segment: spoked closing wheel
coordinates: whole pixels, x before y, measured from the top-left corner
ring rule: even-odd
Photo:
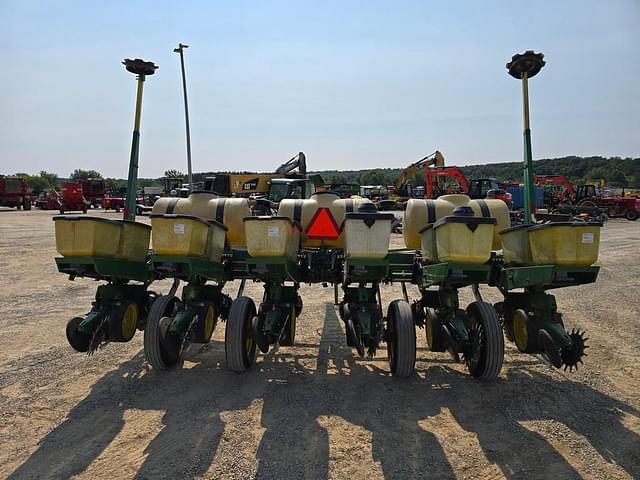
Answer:
[[[138,324],[139,312],[137,304],[132,301],[123,301],[122,304],[113,309],[109,316],[108,322],[108,337],[110,341],[119,342],[127,342],[133,338]]]
[[[180,341],[169,330],[172,321],[171,316],[178,300],[176,296],[165,295],[158,298],[153,304],[150,310],[144,332],[144,352],[145,358],[151,365],[155,369],[165,370],[175,366],[180,363],[179,349]]]
[[[92,335],[83,333],[78,330],[79,324],[85,319],[82,317],[75,317],[70,319],[66,327],[66,335],[68,342],[72,348],[78,352],[87,352],[90,346]]]
[[[255,305],[252,299],[248,297],[243,296],[235,299],[231,305],[228,319],[226,323],[225,340],[225,352],[226,362],[229,369],[236,372],[244,372],[250,368],[255,361],[256,355],[256,343],[253,338],[252,331],[252,325],[253,319],[256,315]]]
[[[573,329],[569,335],[572,341],[572,345],[561,350],[561,356],[565,372],[568,368],[570,372],[578,368],[578,363],[583,363],[581,358],[587,355],[585,351],[588,347],[585,342],[589,339],[583,336],[585,332],[580,332],[579,330]]]
[[[466,309],[469,316],[469,345],[464,354],[466,365],[472,376],[486,381],[495,379],[500,372],[504,358],[504,339],[499,319],[492,305],[485,302],[473,302]]]
[[[414,323],[410,305],[405,300],[395,300],[389,305],[387,315],[387,347],[388,359],[392,375],[396,377],[409,377],[414,372],[416,357],[416,336]]]

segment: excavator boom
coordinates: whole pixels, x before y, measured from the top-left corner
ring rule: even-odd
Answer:
[[[430,166],[443,167],[445,162],[444,157],[440,151],[436,150],[436,151],[411,164],[402,171],[394,186],[395,187],[395,191],[398,195],[402,191],[409,180],[412,177],[422,169]]]
[[[306,175],[307,172],[306,167],[306,158],[304,152],[300,152],[288,161],[284,163],[277,168],[274,173],[281,175],[285,175],[291,172],[297,168],[300,175]]]

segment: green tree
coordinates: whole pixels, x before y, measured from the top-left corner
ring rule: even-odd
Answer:
[[[91,170],[75,169],[71,175],[70,174],[70,179],[75,181],[80,180],[85,180],[89,178],[103,178],[101,174],[95,170]]]
[[[45,180],[47,184],[47,188],[53,188],[57,187],[58,181],[58,175],[54,173],[48,172],[43,170],[39,172],[39,177]]]
[[[27,184],[27,186],[33,193],[38,194],[49,187],[47,180],[39,176],[33,176],[27,173],[20,172],[14,175],[25,180]]]

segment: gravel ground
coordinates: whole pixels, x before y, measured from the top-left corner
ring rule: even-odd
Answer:
[[[316,285],[300,288],[306,306],[299,320],[295,347],[281,348],[275,356],[261,356],[249,374],[230,373],[224,366],[224,328],[218,328],[209,346],[191,350],[183,368],[167,372],[150,371],[143,358],[141,333],[128,344],[110,344],[90,357],[73,351],[67,344],[63,327],[69,318],[88,311],[97,283],[83,278],[71,282],[56,270],[52,212],[0,211],[0,311],[0,476],[16,479],[73,478],[109,479],[122,478],[236,478],[287,479],[460,478],[603,479],[640,478],[640,375],[634,364],[640,345],[640,223],[612,219],[603,231],[600,260],[601,274],[596,284],[555,291],[567,328],[578,327],[588,330],[590,349],[583,368],[571,374],[553,369],[536,356],[523,355],[508,343],[504,367],[498,380],[489,384],[476,381],[446,355],[427,351],[423,330],[418,330],[417,374],[409,379],[391,378],[384,349],[372,360],[360,360],[346,345],[343,328],[332,303],[334,290]],[[402,297],[398,285],[383,288],[383,303]],[[252,283],[245,292],[258,301],[262,287]],[[498,300],[495,289],[482,289],[488,300]],[[166,294],[170,282],[159,282],[154,289]],[[462,305],[472,301],[471,291],[462,290]],[[232,284],[226,290],[232,295],[238,284]],[[410,297],[417,298],[417,290],[410,289]]]

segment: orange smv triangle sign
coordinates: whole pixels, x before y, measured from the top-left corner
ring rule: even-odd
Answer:
[[[319,208],[315,213],[308,225],[305,233],[309,239],[322,240],[336,240],[341,234],[340,229],[330,211],[328,208]]]

